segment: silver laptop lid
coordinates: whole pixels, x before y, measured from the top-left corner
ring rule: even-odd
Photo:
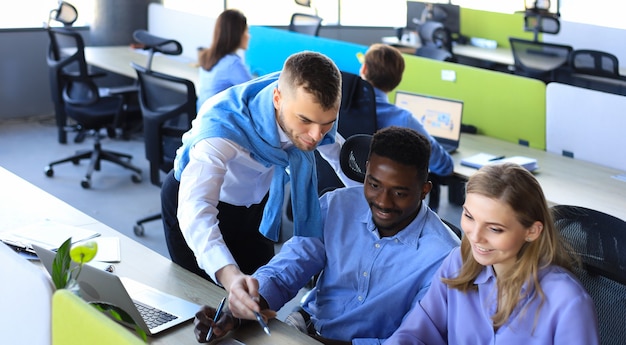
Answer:
[[[130,315],[141,329],[151,336],[155,334],[191,319],[199,309],[199,305],[187,301],[175,296],[170,295],[128,278],[121,278],[98,267],[88,264],[83,266],[82,270],[78,278],[81,298],[89,302],[104,302],[120,308]],[[151,328],[145,322],[136,306],[135,302],[157,308],[176,316],[176,319]],[[41,247],[34,245],[33,246],[42,263],[51,275],[53,259],[56,253]]]

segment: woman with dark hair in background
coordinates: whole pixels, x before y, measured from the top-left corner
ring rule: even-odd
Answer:
[[[238,49],[247,50],[250,36],[248,31],[247,20],[243,13],[234,9],[227,9],[218,16],[213,33],[213,40],[209,48],[201,50],[199,54],[199,81],[197,107],[198,111],[205,101],[212,96],[234,85],[249,81],[252,77],[242,59],[237,53]]]

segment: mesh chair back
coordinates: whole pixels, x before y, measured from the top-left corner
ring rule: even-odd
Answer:
[[[289,31],[315,36],[319,36],[319,31],[321,27],[322,18],[318,16],[309,14],[301,13],[294,13],[291,18],[289,27]]]
[[[592,50],[574,50],[570,55],[569,63],[572,69],[576,73],[581,73],[606,77],[619,77],[619,66],[617,57],[607,52]]]
[[[150,175],[151,183],[161,186],[160,172],[168,172],[172,169],[176,151],[182,144],[182,134],[191,128],[191,122],[196,116],[196,92],[194,84],[189,80],[153,71],[133,63],[133,67],[137,72],[139,87],[139,101],[143,116],[144,138],[145,143],[146,157],[150,163]]]
[[[539,77],[549,73],[566,64],[573,49],[572,46],[549,43],[520,39],[511,37],[509,39],[513,54],[516,71],[529,76],[535,76]]]
[[[342,146],[340,153],[340,165],[343,172],[347,177],[355,181],[363,183],[365,178],[366,169],[366,165],[369,155],[370,147],[372,139],[372,135],[368,134],[356,134],[348,138]]]
[[[573,252],[581,258],[583,265],[583,269],[576,269],[574,272],[594,300],[598,314],[601,344],[622,344],[626,336],[625,322],[626,318],[626,222],[610,215],[597,211],[577,206],[557,205],[552,208],[556,225],[562,236],[571,245]]]

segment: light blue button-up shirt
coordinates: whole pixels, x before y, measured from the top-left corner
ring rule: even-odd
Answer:
[[[198,92],[197,109],[199,110],[202,104],[210,97],[232,86],[251,80],[252,77],[242,59],[239,55],[233,53],[224,56],[209,72],[200,67],[199,70],[199,81]]]
[[[429,291],[419,303],[409,314],[398,330],[385,344],[426,344],[430,345],[445,344],[468,344],[517,345],[540,344],[595,345],[599,342],[597,319],[593,301],[578,281],[566,270],[557,266],[550,266],[539,271],[539,281],[545,296],[545,301],[537,313],[540,303],[540,298],[532,300],[528,298],[522,301],[514,311],[508,321],[495,332],[491,318],[496,310],[497,282],[492,266],[485,267],[475,280],[477,291],[462,292],[457,289],[451,289],[441,281],[441,277],[456,277],[462,264],[460,250],[455,248],[441,266],[440,271],[436,273]]]
[[[390,103],[389,102],[387,94],[376,88],[374,88],[376,98],[377,128],[380,129],[392,126],[408,127],[427,137],[431,145],[431,155],[429,163],[429,168],[431,172],[441,176],[446,176],[453,173],[454,163],[448,152],[429,134],[418,120],[407,110]]]
[[[430,284],[431,278],[451,249],[459,245],[458,239],[423,202],[416,218],[404,229],[394,236],[381,238],[372,220],[372,215],[364,196],[362,186],[337,189],[323,195],[320,199],[324,229],[323,238],[294,237],[285,243],[280,252],[265,266],[260,268],[254,275],[259,281],[261,294],[267,301],[271,309],[277,310],[296,295],[312,276],[323,270],[315,287],[302,307],[311,314],[316,330],[324,337],[349,341],[355,344],[378,344],[395,330],[411,307],[424,295]]]

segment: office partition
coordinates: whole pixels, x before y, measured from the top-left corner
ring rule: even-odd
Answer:
[[[545,84],[539,80],[458,64],[433,60],[404,54],[406,66],[402,81],[396,90],[401,90],[460,100],[465,102],[463,123],[476,126],[481,134],[532,147],[545,150],[546,144],[545,138],[546,122],[545,112],[546,96]],[[391,101],[395,98],[394,94],[389,96]]]

